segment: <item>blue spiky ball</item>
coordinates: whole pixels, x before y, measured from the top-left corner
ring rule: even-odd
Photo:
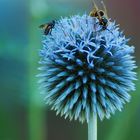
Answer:
[[[128,45],[128,39],[126,39],[122,32],[119,31],[119,27],[113,22],[109,21],[107,29],[103,30],[97,18],[91,17],[87,15],[80,16],[76,15],[69,18],[63,18],[59,20],[55,23],[55,26],[50,34],[44,37],[43,42],[43,47],[40,52],[40,63],[41,67],[39,68],[41,71],[39,75],[40,79],[39,83],[43,92],[45,102],[54,110],[59,114],[63,115],[70,118],[70,120],[77,119],[81,122],[89,121],[90,116],[93,112],[97,114],[102,121],[104,117],[108,118],[118,110],[122,110],[124,104],[130,100],[130,96],[129,92],[135,90],[135,86],[132,80],[136,80],[136,73],[133,71],[136,67],[135,62],[132,55],[134,52],[134,47]]]

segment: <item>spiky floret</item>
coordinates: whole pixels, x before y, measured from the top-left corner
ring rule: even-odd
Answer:
[[[56,110],[57,114],[65,115],[65,118],[69,117],[71,121],[73,119],[83,122],[86,120],[88,123],[91,113],[97,113],[101,120],[105,117],[109,118],[111,114],[114,114],[116,110],[121,110],[124,104],[130,100],[130,96],[128,92],[135,90],[135,87],[133,82],[136,78],[136,73],[132,70],[136,67],[135,62],[133,59],[132,53],[134,53],[134,47],[127,45],[128,40],[125,37],[122,32],[119,31],[119,27],[115,25],[115,22],[109,22],[107,30],[102,30],[102,28],[99,24],[97,19],[86,15],[81,16],[77,15],[70,18],[63,18],[56,23],[55,26],[50,35],[45,36],[43,42],[43,47],[39,54],[41,58],[40,63],[42,65],[39,69],[41,70],[41,74],[39,74],[41,87],[43,91],[45,98],[45,102],[51,106],[53,110]]]

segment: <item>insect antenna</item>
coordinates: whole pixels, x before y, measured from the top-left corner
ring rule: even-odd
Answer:
[[[105,5],[104,1],[101,1],[101,3],[103,6],[103,8],[107,18],[108,18],[107,11],[107,9]]]
[[[95,14],[98,10],[98,8],[94,0],[91,0],[91,2],[93,6],[93,8],[89,15],[92,17],[96,15]]]
[[[98,10],[98,8],[95,2],[95,0],[91,0],[91,1],[93,5],[95,10]]]
[[[104,1],[101,1],[102,6],[103,4],[104,11],[107,15],[107,9],[105,5]]]

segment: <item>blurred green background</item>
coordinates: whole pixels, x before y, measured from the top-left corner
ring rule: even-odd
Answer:
[[[70,16],[70,15],[87,13],[93,8],[91,0],[0,0],[0,140],[87,140],[87,125],[83,123],[83,125],[78,122],[70,122],[58,116],[56,118],[55,112],[49,111],[43,103],[43,101],[38,89],[36,74],[38,73],[37,69],[39,60],[38,53],[41,46],[42,33],[38,27],[41,23],[47,22],[53,19],[58,19],[62,16]],[[131,103],[125,105],[123,112],[117,112],[110,120],[98,121],[98,140],[140,140],[140,85],[139,80],[136,83],[136,90],[132,95]],[[108,15],[119,24],[121,28],[125,33],[128,38],[131,38],[130,44],[136,46],[136,51],[135,55],[137,60],[137,65],[140,65],[140,38],[139,40],[140,34],[140,0],[104,0],[108,10]],[[137,69],[138,75],[138,79],[140,79],[140,69]],[[100,6],[100,1],[96,1]]]

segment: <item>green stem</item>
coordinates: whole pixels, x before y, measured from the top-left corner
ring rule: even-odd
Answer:
[[[97,115],[93,113],[90,117],[90,119],[88,125],[88,140],[97,140]]]

